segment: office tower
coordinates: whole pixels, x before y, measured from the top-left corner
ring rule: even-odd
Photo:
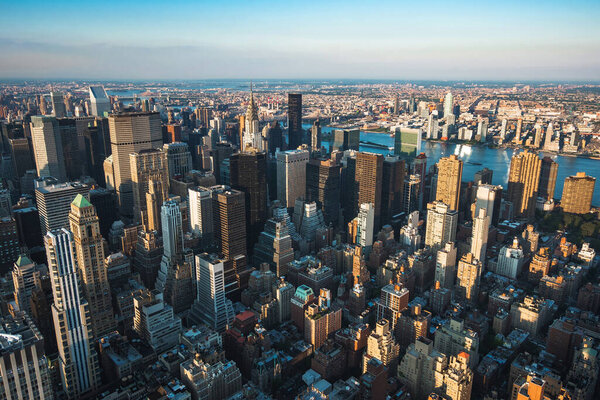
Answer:
[[[20,249],[16,223],[13,217],[8,216],[0,218],[0,273],[5,274],[10,271],[12,265],[18,258],[21,250]]]
[[[30,258],[25,255],[20,255],[18,259],[15,261],[12,272],[12,277],[14,289],[14,297],[18,310],[28,313],[26,314],[31,316],[31,298],[34,291],[42,289],[42,279],[47,273],[47,269],[45,265],[39,265],[33,262]]]
[[[442,247],[448,242],[454,242],[455,240],[458,220],[458,214],[455,210],[451,210],[449,206],[441,202],[434,202],[427,205],[427,221],[426,228],[425,245],[436,248]]]
[[[234,146],[230,143],[225,142],[221,142],[216,144],[213,148],[211,152],[212,160],[212,171],[217,183],[225,184],[221,180],[221,174],[223,163],[228,160],[230,156],[234,153]]]
[[[328,289],[321,289],[317,304],[310,304],[304,314],[304,340],[308,343],[312,344],[314,349],[318,348],[324,343],[327,338],[341,328],[342,316],[342,309],[335,306],[331,306],[331,294]]]
[[[565,178],[561,200],[561,206],[564,212],[576,214],[585,214],[590,212],[596,178],[590,176],[586,176],[585,172],[578,172],[576,175]]]
[[[443,108],[443,114],[444,118],[447,118],[448,116],[453,114],[453,97],[451,92],[448,92],[445,97],[444,99]]]
[[[404,181],[403,198],[403,211],[408,214],[420,210],[420,194],[421,180],[419,175],[412,174]]]
[[[246,226],[245,197],[243,192],[232,189],[226,186],[217,186],[209,188],[212,192],[213,206],[214,235],[221,252],[227,260],[232,260],[237,256],[246,256]]]
[[[229,398],[239,392],[242,393],[242,374],[234,361],[219,361],[212,363],[204,362],[200,356],[189,359],[181,364],[179,370],[182,380],[187,388],[191,393],[193,399],[203,399],[212,400]]]
[[[421,236],[418,229],[419,219],[419,211],[415,211],[410,213],[408,217],[408,223],[400,229],[399,234],[399,243],[408,249],[406,251],[410,254],[414,253],[416,250],[420,248],[421,242]]]
[[[85,149],[84,133],[91,118],[62,118],[57,120],[59,128],[62,150],[64,161],[66,176],[68,180],[77,180],[82,176],[87,174],[86,167],[88,161],[84,158],[86,154]]]
[[[500,136],[502,141],[504,141],[506,137],[506,132],[508,120],[505,118],[503,118],[501,123],[501,127]]]
[[[113,114],[108,117],[112,156],[112,160],[114,179],[114,187],[117,193],[121,215],[134,216],[134,206],[132,176],[130,153],[139,153],[143,150],[160,148],[163,144],[160,114],[156,113],[129,113]]]
[[[39,98],[39,102],[40,114],[43,115],[47,115],[48,110],[47,107],[47,103],[44,95],[40,95]]]
[[[174,314],[172,307],[164,302],[162,293],[157,290],[150,291],[146,289],[136,294],[133,299],[134,313],[134,323],[133,328],[137,335],[149,345],[158,354],[170,349],[178,344],[179,337],[182,327],[181,319]]]
[[[453,242],[449,242],[444,245],[444,247],[437,252],[436,260],[435,281],[439,283],[442,288],[453,289],[456,272],[457,249]]]
[[[87,199],[79,193],[71,204],[71,209],[69,215],[70,229],[72,235],[79,274],[84,295],[88,303],[90,312],[94,338],[98,339],[116,329],[115,320],[112,311],[111,293],[104,264],[105,255],[102,236],[100,234],[99,221],[95,209]]]
[[[500,214],[500,207],[502,199],[502,186],[497,186],[485,184],[479,184],[477,188],[475,203],[474,216],[478,216],[481,209],[486,209],[486,214],[490,219],[491,225],[497,226]]]
[[[477,129],[477,134],[475,135],[479,136],[481,142],[487,142],[488,124],[487,118],[486,120],[481,120],[478,122]]]
[[[303,141],[302,116],[302,95],[299,93],[288,93],[288,137],[289,149],[293,150],[302,145]]]
[[[213,329],[220,332],[224,331],[228,325],[232,323],[235,315],[233,309],[231,301],[226,298],[225,283],[225,261],[212,254],[204,253],[196,256],[196,276],[197,286],[196,299],[190,311],[190,315],[191,319],[198,323],[204,323],[208,325]]]
[[[39,210],[39,216],[42,233],[62,228],[67,227],[69,221],[68,217],[72,202],[79,193],[87,199],[89,198],[90,187],[84,184],[73,182],[69,183],[51,184],[44,186],[42,182],[35,191],[36,202]]]
[[[445,395],[449,398],[455,400],[470,400],[473,382],[473,371],[469,368],[470,362],[470,355],[464,352],[460,352],[457,356],[450,356],[448,367],[444,372],[444,379]]]
[[[491,170],[486,167],[481,170],[477,171],[474,175],[474,179],[473,181],[475,185],[480,186],[478,185],[486,184],[490,185],[492,184],[493,174],[493,170]]]
[[[559,141],[557,139],[557,144],[553,143],[553,137],[554,133],[553,124],[554,123],[550,122],[547,127],[546,133],[545,136],[543,149],[547,151],[558,151],[558,143]]]
[[[50,93],[51,97],[51,102],[53,110],[52,115],[56,118],[66,118],[66,106],[65,108],[63,93],[53,91]]]
[[[319,151],[321,148],[321,128],[319,120],[316,120],[311,128],[311,141],[310,145],[312,151]]]
[[[108,190],[102,187],[96,187],[89,192],[89,202],[95,207],[100,223],[100,232],[103,237],[107,239],[112,224],[118,219],[118,215],[115,213],[116,207],[116,196],[114,191]]]
[[[523,120],[522,118],[518,118],[517,123],[514,141],[516,143],[520,143],[521,139],[522,126]]]
[[[481,261],[477,260],[472,253],[467,253],[459,260],[457,270],[456,293],[459,298],[470,301],[475,301],[478,295],[479,289],[479,284],[482,271],[482,266]]]
[[[111,104],[106,92],[103,86],[90,86],[89,88],[91,115],[102,117],[111,112]]]
[[[230,157],[230,174],[231,186],[235,189],[242,191],[245,195],[246,213],[246,226],[247,242],[250,249],[256,241],[260,233],[263,229],[267,218],[267,193],[266,170],[266,153],[255,151],[250,151],[242,153],[236,153]]]
[[[547,156],[542,159],[541,166],[539,182],[539,186],[538,195],[548,201],[553,200],[556,183],[558,168],[558,163],[554,162],[550,157]]]
[[[23,208],[13,209],[13,217],[15,221],[19,243],[20,247],[26,247],[30,249],[39,246],[43,246],[43,236],[41,232],[39,212],[36,207],[27,207]]]
[[[356,171],[356,154],[353,152],[345,153],[346,157],[342,159],[342,169],[341,173],[342,175],[340,191],[340,198],[343,211],[343,222],[347,223],[353,219],[356,215],[355,207],[356,203],[356,183],[355,179]],[[341,196],[341,192],[345,194],[345,196]]]
[[[62,182],[67,181],[61,136],[58,122],[55,117],[37,116],[31,118],[30,128],[35,161],[38,177],[46,177],[51,176]]]
[[[144,232],[136,228],[131,230],[134,250],[129,254],[133,253],[134,265],[134,271],[139,273],[143,283],[147,288],[154,289],[160,267],[163,253],[162,241],[158,232],[154,231]],[[123,249],[127,249],[128,245],[126,245],[128,235],[122,239],[124,243]]]
[[[336,150],[341,151],[352,150],[359,151],[360,139],[360,131],[357,129],[335,129],[333,132],[333,143],[330,149],[332,151]]]
[[[306,191],[306,186],[307,164],[309,161],[309,152],[306,150],[299,150],[295,149],[277,153],[277,197],[281,204],[288,208],[294,207],[296,199],[305,197]]]
[[[383,163],[382,180],[382,193],[381,216],[382,225],[389,224],[394,216],[402,212],[404,183],[406,172],[405,162],[397,156],[386,156]]]
[[[313,304],[316,300],[313,290],[309,287],[305,285],[299,285],[296,289],[290,303],[290,311],[291,319],[294,324],[298,328],[300,332],[304,332],[304,324],[305,312],[310,304]]]
[[[54,302],[52,306],[52,312],[58,349],[58,363],[63,389],[69,398],[75,399],[96,390],[100,383],[100,373],[97,355],[93,339],[91,314],[88,303],[82,296],[74,251],[73,234],[64,228],[50,232],[45,235],[45,243],[49,270],[51,277]]]
[[[424,337],[420,337],[413,343],[409,345],[405,354],[402,359],[398,368],[398,373],[400,381],[407,386],[408,392],[415,398],[425,398],[437,388],[441,388],[443,381],[443,371],[447,365],[447,359],[445,355],[434,348],[433,341]]]
[[[427,139],[438,139],[438,133],[439,129],[438,124],[438,120],[435,115],[431,113],[428,118],[428,121],[426,135]]]
[[[392,284],[390,283],[382,288],[380,298],[377,302],[377,321],[384,319],[388,321],[390,325],[390,328],[393,332],[396,328],[396,325],[401,314],[408,307],[409,295],[409,291],[406,287],[401,287],[400,284]]]
[[[369,336],[367,340],[367,347],[363,357],[363,374],[367,371],[368,362],[373,358],[378,359],[390,371],[395,371],[395,367],[397,366],[400,347],[396,342],[388,320],[382,319],[377,321],[375,329]]]
[[[516,216],[529,218],[533,217],[537,198],[541,161],[538,156],[525,150],[524,152],[513,155],[510,166],[508,184],[508,192],[507,199],[513,204],[513,208]]]
[[[316,202],[317,206],[322,210],[325,222],[327,224],[332,223],[336,226],[339,220],[340,194],[341,165],[333,159],[324,160],[310,159],[306,165],[306,200],[309,202]]]
[[[190,216],[190,223],[192,231],[200,237],[201,246],[204,247],[211,245],[214,239],[214,225],[212,192],[209,188],[199,187],[188,189],[188,193]]]
[[[142,223],[146,230],[149,230],[149,225],[160,226],[149,217],[150,213],[156,220],[157,212],[168,196],[169,180],[166,154],[158,149],[149,149],[130,154],[131,182],[133,205],[133,214],[135,221]]]
[[[289,229],[285,219],[275,217],[268,220],[265,225],[265,230],[262,232],[254,249],[254,260],[256,265],[263,263],[268,263],[276,274],[279,277],[287,275],[289,261],[290,262],[294,260],[294,250],[292,246],[292,239],[289,234]]]
[[[188,145],[182,142],[163,144],[163,152],[166,153],[166,157],[168,168],[168,174],[169,178],[184,178],[189,171],[193,170],[191,153],[189,152]]]
[[[381,210],[383,163],[383,156],[380,154],[361,152],[356,156],[355,187],[357,195],[355,209],[356,213],[359,209],[361,204],[366,203],[371,203],[374,207],[374,227],[375,231],[379,231],[381,220]]]
[[[2,338],[0,342],[0,353],[2,357],[0,375],[3,384],[0,390],[3,399],[29,399],[50,400],[54,398],[51,375],[49,367],[50,363],[45,354],[44,345],[44,338],[27,313],[19,312],[12,316],[8,315],[0,319],[0,334]]]
[[[397,127],[395,129],[394,150],[394,154],[406,159],[414,159],[421,151],[421,139],[422,133],[420,128],[413,128]]]
[[[438,163],[438,172],[437,185],[436,200],[447,204],[451,210],[458,210],[460,192],[460,188],[462,177],[463,161],[459,159],[457,155],[452,155],[448,157],[441,158]]]
[[[252,147],[257,150],[262,150],[262,136],[259,127],[258,108],[254,100],[253,91],[251,86],[251,96],[245,116],[242,122],[242,117],[240,120],[240,130],[243,126],[243,133],[241,136],[241,140],[240,147],[241,151],[246,151],[248,147]]]
[[[373,245],[375,209],[372,203],[364,203],[360,205],[358,214],[356,218],[357,220],[357,230],[356,239],[355,243],[364,248],[369,248]]]
[[[23,177],[27,171],[36,169],[36,165],[34,161],[35,154],[31,152],[30,141],[33,138],[15,138],[13,139],[9,139],[9,144],[11,157],[13,164],[13,170],[16,177],[19,178]]]
[[[521,274],[524,262],[524,253],[522,248],[519,243],[518,239],[515,237],[511,245],[507,245],[502,247],[498,255],[498,259],[495,272],[500,275],[508,277],[512,279],[517,279]]]
[[[487,216],[487,212],[485,208],[481,208],[478,215],[473,220],[471,244],[471,248],[470,252],[474,255],[474,257],[484,263],[487,247],[490,218]]]

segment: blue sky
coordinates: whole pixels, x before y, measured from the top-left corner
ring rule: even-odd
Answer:
[[[600,0],[547,1],[381,1],[214,1],[75,1],[0,1],[0,78],[181,79],[242,78],[325,78],[517,80],[600,80]]]

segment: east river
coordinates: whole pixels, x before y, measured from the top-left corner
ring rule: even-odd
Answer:
[[[490,148],[486,146],[470,146],[461,144],[423,141],[421,150],[426,153],[428,168],[442,157],[457,154],[464,161],[463,174],[463,181],[469,181],[473,179],[476,172],[486,167],[493,170],[493,184],[500,185],[506,188],[511,157],[516,150],[508,148]],[[580,172],[584,172],[588,175],[597,178],[592,204],[600,207],[600,160],[548,154],[559,164],[556,189],[553,197],[560,199],[565,178]],[[394,146],[394,137],[386,133],[360,132],[360,151],[388,154],[394,152],[387,149],[371,146],[361,142],[370,142],[390,147]],[[328,133],[335,128],[323,127],[321,132]],[[329,147],[329,143],[326,139],[322,141],[325,147]],[[309,124],[302,124],[305,129],[310,128]],[[539,153],[542,158],[544,153]]]

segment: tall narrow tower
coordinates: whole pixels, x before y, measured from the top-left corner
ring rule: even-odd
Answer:
[[[508,200],[512,202],[515,215],[528,218],[534,215],[539,183],[541,165],[541,161],[536,154],[525,151],[512,157],[509,173],[508,188]]]
[[[463,167],[463,161],[459,159],[457,155],[452,155],[440,159],[438,165],[438,176],[437,185],[436,200],[447,204],[451,210],[458,210],[461,183]]]
[[[90,309],[94,338],[98,339],[116,329],[116,325],[112,310],[112,303],[110,287],[108,282],[106,269],[104,263],[105,256],[102,236],[100,232],[99,220],[94,206],[82,195],[78,194],[71,204],[71,210],[69,216],[69,222],[75,246],[75,253],[82,283],[83,290]]]
[[[288,93],[288,137],[289,149],[295,150],[301,145],[303,140],[302,117],[302,94],[298,93]]]
[[[63,388],[68,398],[73,399],[79,398],[96,390],[100,383],[100,374],[97,355],[93,342],[91,326],[91,317],[88,303],[81,295],[74,252],[73,235],[67,229],[62,229],[46,233],[45,242],[47,258],[51,279],[54,302],[52,306],[52,312],[58,349],[58,357],[59,367]]]

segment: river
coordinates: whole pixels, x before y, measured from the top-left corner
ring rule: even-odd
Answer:
[[[500,148],[489,148],[485,146],[471,146],[453,143],[447,143],[423,141],[422,148],[428,159],[428,166],[436,162],[442,157],[457,153],[464,162],[463,173],[463,181],[473,180],[476,172],[486,167],[494,171],[492,184],[501,185],[506,189],[511,158],[515,150]],[[559,164],[556,187],[554,197],[560,199],[565,178],[582,171],[593,177],[600,178],[600,161],[586,158],[573,157],[549,154]],[[395,138],[386,133],[364,132],[360,131],[360,140],[384,145],[388,147],[393,147]],[[361,143],[359,150],[383,154],[389,154],[389,150],[372,147]],[[592,204],[600,207],[600,183],[596,181]],[[336,128],[328,127],[322,127],[322,132],[327,133]],[[323,141],[324,147],[329,147],[329,141]],[[311,128],[309,124],[302,124],[305,129]],[[544,153],[539,153],[542,158]]]

